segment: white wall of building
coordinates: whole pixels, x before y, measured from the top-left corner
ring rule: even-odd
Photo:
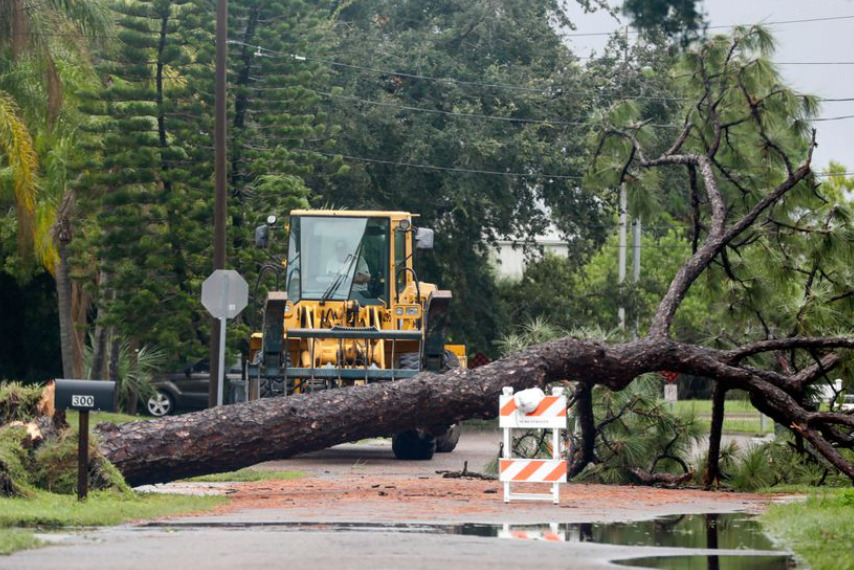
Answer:
[[[529,255],[527,259],[524,250],[524,241],[511,239],[499,240],[491,256],[499,278],[513,280],[520,280],[524,271],[530,261],[537,259],[548,253],[564,257],[568,256],[568,246],[566,241],[562,240],[555,230],[546,235],[535,238],[534,243],[537,247],[533,248],[529,247]],[[542,254],[538,253],[538,249],[542,249]]]

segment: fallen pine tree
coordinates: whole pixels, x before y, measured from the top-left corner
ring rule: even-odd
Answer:
[[[756,408],[792,431],[819,456],[854,482],[854,466],[845,450],[854,447],[854,415],[817,409],[811,395],[812,388],[845,360],[844,350],[854,348],[854,337],[829,335],[809,336],[803,332],[824,329],[807,325],[808,312],[818,303],[848,303],[853,296],[850,275],[827,261],[819,249],[809,255],[796,251],[795,244],[817,244],[831,236],[844,246],[853,242],[844,203],[823,197],[810,165],[816,135],[803,129],[815,105],[780,84],[763,59],[771,42],[761,28],[738,30],[732,38],[715,37],[685,56],[680,93],[693,95],[682,128],[670,145],[662,145],[651,131],[653,127],[630,105],[617,108],[598,125],[599,138],[591,170],[611,186],[624,182],[647,189],[659,183],[649,173],[664,170],[681,172],[691,204],[693,251],[674,276],[643,338],[623,345],[567,338],[536,346],[475,370],[455,370],[440,376],[425,372],[409,380],[238,404],[177,417],[115,426],[104,423],[97,427],[102,451],[133,486],[234,469],[364,438],[387,435],[414,427],[442,426],[471,417],[494,417],[503,386],[521,389],[561,381],[577,382],[575,404],[583,439],[574,471],[595,460],[591,387],[597,385],[621,391],[643,374],[665,370],[709,378],[716,383],[706,483],[717,480],[724,398],[727,390],[744,390]],[[713,270],[739,294],[739,303],[752,303],[757,327],[744,326],[745,334],[720,336],[733,346],[715,348],[672,340],[671,330],[675,315],[688,291],[701,275]],[[785,307],[764,308],[747,264],[732,261],[749,256],[780,266],[771,289],[801,290],[803,299],[792,319],[775,318]]]

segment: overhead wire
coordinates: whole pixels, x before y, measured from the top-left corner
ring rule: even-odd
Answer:
[[[755,25],[771,26],[831,21],[848,20],[854,19],[854,15],[812,18],[764,22]],[[561,34],[566,37],[599,37],[610,36],[614,34],[613,30],[612,32],[572,32]],[[722,25],[706,26],[705,29],[729,29],[742,26],[746,26],[746,24],[732,24],[728,25]],[[641,32],[634,30],[620,32],[623,34],[629,33],[635,36]]]
[[[236,40],[229,40],[229,43],[257,49],[256,55],[263,57],[279,57],[293,60],[299,62],[315,62],[334,67],[338,67],[413,79],[468,86],[503,89],[543,94],[550,92],[589,95],[588,91],[569,90],[553,86],[537,88],[494,82],[481,82],[399,71],[326,59],[287,53],[269,49],[256,44],[251,44]],[[648,95],[639,94],[624,98],[629,100],[674,101],[686,101],[691,99],[683,97]],[[854,65],[854,62],[784,62],[780,65]],[[837,102],[849,102],[854,101],[854,97],[828,98],[817,97],[818,101]],[[273,90],[282,88],[257,86],[252,88],[260,90]]]

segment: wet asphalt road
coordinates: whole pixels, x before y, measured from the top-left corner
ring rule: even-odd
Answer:
[[[509,568],[576,569],[627,568],[611,564],[613,559],[674,553],[675,549],[594,544],[565,536],[565,543],[440,534],[425,527],[404,532],[386,528],[348,532],[321,529],[301,530],[287,525],[304,520],[331,522],[354,519],[354,512],[318,512],[308,503],[297,510],[251,509],[230,514],[181,518],[155,526],[131,525],[47,536],[55,545],[0,558],[0,569],[76,570],[109,569],[182,570],[209,569],[284,568],[291,570],[348,570],[413,569],[470,570],[474,568]],[[308,473],[319,487],[327,479],[370,477],[385,480],[435,477],[435,470],[459,470],[467,460],[469,470],[479,470],[498,453],[498,432],[464,434],[455,453],[438,455],[433,462],[401,462],[393,459],[389,443],[379,441],[345,445],[285,461],[264,464],[262,468],[295,469]],[[481,521],[465,521],[464,515],[446,514],[449,521],[526,524],[542,524],[547,532],[549,523],[590,522],[591,516],[598,520],[641,519],[687,510],[723,512],[750,508],[749,501],[704,502],[658,507],[656,511],[639,505],[615,515],[604,508],[594,512],[544,505],[515,509],[513,504],[504,507],[496,494],[496,511]],[[372,522],[425,525],[416,513],[407,513],[405,505],[385,512],[371,512]]]

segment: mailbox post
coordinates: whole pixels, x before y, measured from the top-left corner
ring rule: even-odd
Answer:
[[[59,379],[55,380],[55,409],[71,409],[79,411],[78,440],[78,500],[84,500],[88,493],[88,479],[89,463],[88,459],[89,423],[89,412],[93,410],[100,411],[113,411],[114,406],[115,382],[108,381],[78,380]]]

